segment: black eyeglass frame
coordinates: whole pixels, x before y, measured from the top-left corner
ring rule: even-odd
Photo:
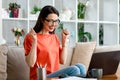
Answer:
[[[52,24],[56,23],[59,24],[60,22],[60,20],[59,19],[55,20],[49,19],[45,19],[48,23]]]

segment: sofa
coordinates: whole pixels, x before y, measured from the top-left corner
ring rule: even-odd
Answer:
[[[120,46],[95,46],[97,45],[93,42],[85,42],[83,43],[76,43],[76,46],[72,47],[67,47],[67,51],[68,55],[67,57],[66,64],[62,65],[59,66],[62,68],[64,68],[68,66],[73,65],[77,63],[80,63],[85,64],[87,72],[93,68],[103,68],[103,73],[104,75],[108,74],[112,74],[116,72],[116,70],[113,71],[111,70],[117,68],[119,64],[120,58]],[[0,80],[29,80],[29,68],[25,61],[24,49],[23,47],[13,46],[8,46],[7,44],[3,44],[1,45],[0,46]],[[113,63],[113,65],[109,65],[109,63]],[[117,67],[115,67],[116,65]],[[118,69],[120,69],[119,67]]]

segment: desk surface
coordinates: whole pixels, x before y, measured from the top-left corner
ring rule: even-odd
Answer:
[[[120,77],[114,74],[112,75],[107,75],[103,76],[103,78],[97,80],[120,80]]]
[[[120,67],[119,68],[116,73],[117,74],[110,75],[106,75],[102,77],[104,78],[98,80],[120,80]],[[120,64],[118,65],[120,66]]]

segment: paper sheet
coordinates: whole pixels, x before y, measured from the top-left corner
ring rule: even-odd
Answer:
[[[59,80],[98,80],[95,78],[87,78],[75,77],[71,76],[73,77],[69,77],[58,79]]]

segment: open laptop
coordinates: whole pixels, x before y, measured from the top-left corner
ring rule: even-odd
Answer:
[[[120,51],[111,51],[109,52],[102,52],[93,54],[90,64],[89,70],[88,71],[92,69],[93,68],[102,68],[103,70],[103,75],[115,74],[119,65],[120,61]]]

